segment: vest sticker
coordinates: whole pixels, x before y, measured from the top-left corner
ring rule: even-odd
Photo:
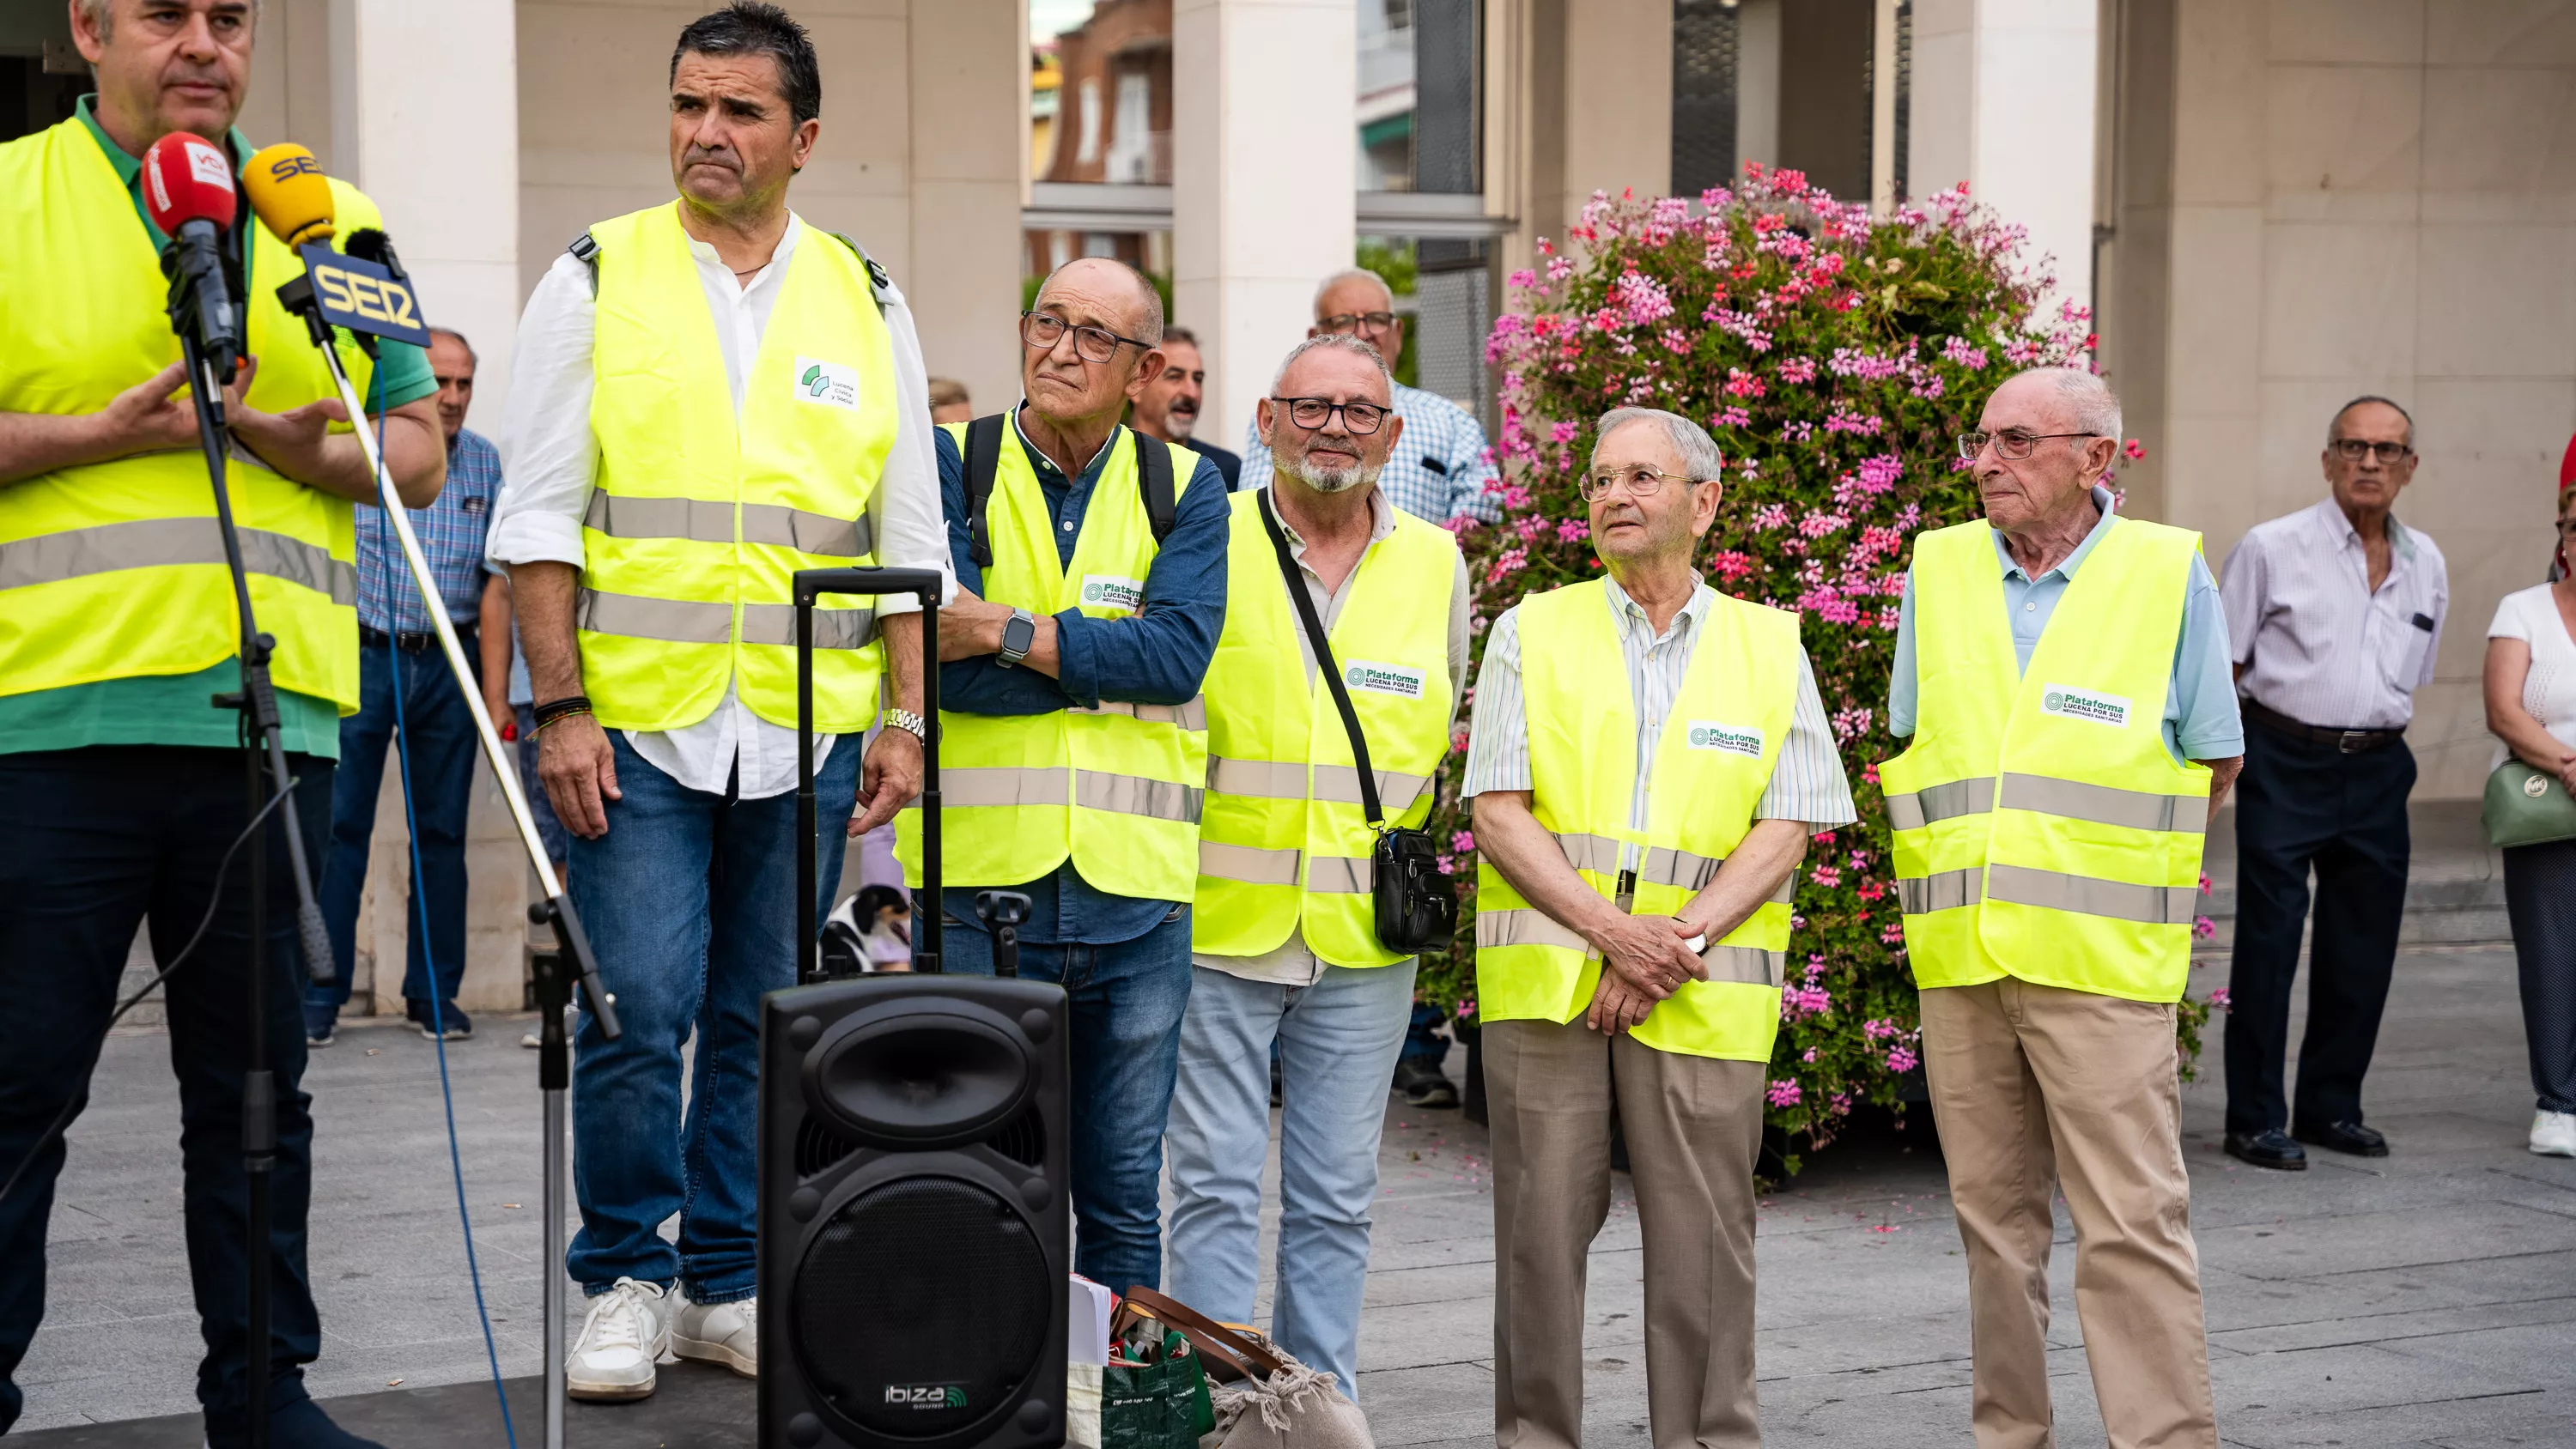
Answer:
[[[1343,671],[1344,682],[1348,688],[1392,695],[1411,700],[1423,698],[1428,676],[1423,669],[1354,659],[1345,664]]]
[[[2128,725],[2132,702],[2129,698],[2058,684],[2047,684],[2044,690],[2041,708],[2047,714],[2122,728]]]
[[[1144,600],[1144,589],[1142,581],[1130,578],[1092,574],[1083,577],[1081,601],[1082,605],[1133,610],[1140,608]]]
[[[1687,741],[1688,747],[1695,750],[1716,750],[1756,759],[1761,758],[1765,743],[1764,733],[1758,728],[1741,727],[1717,722],[1693,720],[1689,723]]]
[[[854,367],[801,356],[795,359],[795,395],[799,401],[856,411],[859,406],[858,373]]]
[[[236,189],[234,178],[223,154],[212,146],[189,146],[185,151],[190,163],[192,178],[197,184],[214,187],[230,192]]]

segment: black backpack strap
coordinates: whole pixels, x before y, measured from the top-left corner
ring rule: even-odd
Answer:
[[[861,261],[870,278],[875,299],[881,307],[887,303],[892,287],[889,273],[878,263],[851,237],[842,233],[832,231],[831,235],[848,247]]]
[[[1159,547],[1176,525],[1176,489],[1169,446],[1131,430],[1137,451],[1140,491],[1154,539]]]
[[[596,299],[599,287],[599,246],[592,234],[587,230],[567,247],[567,252],[585,265],[589,273],[591,296]]]
[[[989,569],[993,564],[987,517],[988,500],[994,488],[1004,427],[1008,420],[1008,414],[994,414],[974,419],[967,424],[963,454],[971,555],[978,568]]]

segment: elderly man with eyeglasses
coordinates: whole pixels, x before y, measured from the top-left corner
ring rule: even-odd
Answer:
[[[2053,1442],[2047,1352],[2053,1195],[2062,1188],[2076,1235],[2075,1299],[2098,1401],[2111,1444],[2217,1449],[2203,1314],[2180,1133],[2174,1014],[2187,977],[2204,831],[2241,763],[2242,733],[2227,677],[2228,635],[2196,533],[2118,517],[2102,480],[2121,445],[2119,402],[2094,374],[2043,367],[2007,379],[1986,402],[1980,430],[1960,437],[1986,517],[1919,535],[1908,575],[1891,678],[1890,731],[1911,743],[1880,768],[1909,962],[1920,991],[1922,1054],[1968,1265],[1973,1351],[1973,1428],[1979,1449],[2030,1449]]]
[[[1191,902],[1197,878],[1208,719],[1199,693],[1225,619],[1230,506],[1215,464],[1177,444],[1143,437],[1120,424],[1129,401],[1162,371],[1163,305],[1148,279],[1115,259],[1078,259],[1052,273],[1021,320],[1023,402],[1010,412],[941,427],[935,441],[959,600],[940,618],[945,970],[991,974],[992,939],[973,906],[980,890],[1005,889],[1028,895],[1033,907],[1019,930],[1021,975],[1062,983],[1071,995],[1073,1090],[1071,1186],[1080,1274],[1118,1289],[1161,1285],[1161,1147],[1191,977]],[[921,886],[919,810],[899,814],[897,852],[913,888]]]
[[[1754,1375],[1755,1168],[1791,933],[1790,878],[1813,833],[1853,821],[1855,809],[1794,614],[1718,594],[1690,565],[1722,501],[1722,457],[1700,425],[1670,412],[1623,407],[1603,415],[1581,488],[1605,577],[1526,597],[1495,620],[1479,675],[1466,775],[1479,849],[1476,968],[1494,1161],[1496,1443],[1526,1449],[1570,1449],[1582,1441],[1586,1257],[1610,1205],[1613,1110],[1630,1152],[1643,1250],[1645,1351],[1651,1438],[1658,1449],[1756,1449],[1760,1442]]]
[[[2370,1158],[2388,1154],[2384,1135],[2364,1125],[2361,1092],[2392,977],[2409,865],[2408,797],[2418,770],[2404,739],[2415,691],[2432,680],[2448,599],[2446,562],[2431,538],[2395,519],[2392,506],[2416,470],[2411,418],[2391,400],[2364,395],[2333,414],[2320,460],[2330,494],[2306,509],[2252,528],[2227,558],[2221,586],[2248,733],[2247,766],[2236,816],[2237,906],[2224,1048],[2227,1090],[2224,1150],[2247,1163],[2283,1171],[2307,1167],[2303,1143]],[[2284,1054],[2313,869],[2315,880],[2308,1011],[2294,1100],[2284,1097]]]

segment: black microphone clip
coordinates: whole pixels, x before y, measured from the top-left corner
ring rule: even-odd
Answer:
[[[230,382],[244,350],[242,313],[232,299],[219,229],[211,220],[200,218],[181,223],[161,257],[162,270],[171,283],[169,313],[174,329],[194,341],[199,356],[220,383]],[[221,409],[220,391],[208,396],[209,404]]]

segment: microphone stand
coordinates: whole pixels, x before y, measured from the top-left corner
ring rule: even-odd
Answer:
[[[570,1077],[561,1013],[577,983],[603,1041],[622,1037],[612,994],[604,990],[588,938],[545,850],[520,783],[515,755],[501,742],[453,626],[439,600],[441,594],[378,449],[358,395],[346,373],[308,275],[299,275],[276,292],[286,309],[302,317],[330,372],[378,489],[378,501],[394,531],[454,679],[466,701],[482,747],[546,897],[527,908],[531,923],[552,926],[558,950],[536,956],[535,971],[540,1008],[540,1086],[543,1105],[544,1240],[542,1337],[546,1386],[544,1443],[551,1449],[563,1446],[565,1409],[564,1282],[564,1224],[567,1168],[565,1099]]]
[[[241,540],[229,497],[223,383],[216,359],[207,358],[193,322],[198,300],[183,274],[173,278],[169,311],[180,340],[238,618],[241,689],[212,697],[214,707],[237,710],[241,717],[249,819],[296,786],[282,747],[281,721],[269,668],[276,640],[258,628]],[[269,1442],[272,1307],[270,1275],[273,1228],[273,1172],[277,1142],[275,1078],[267,1063],[267,832],[263,826],[248,843],[249,937],[247,1057],[242,1093],[242,1157],[246,1183],[247,1328],[245,1386],[248,1440],[253,1449],[267,1449]],[[336,968],[316,899],[300,821],[290,800],[275,823],[287,845],[288,865],[298,897],[297,927],[308,973],[315,982],[331,982]]]

